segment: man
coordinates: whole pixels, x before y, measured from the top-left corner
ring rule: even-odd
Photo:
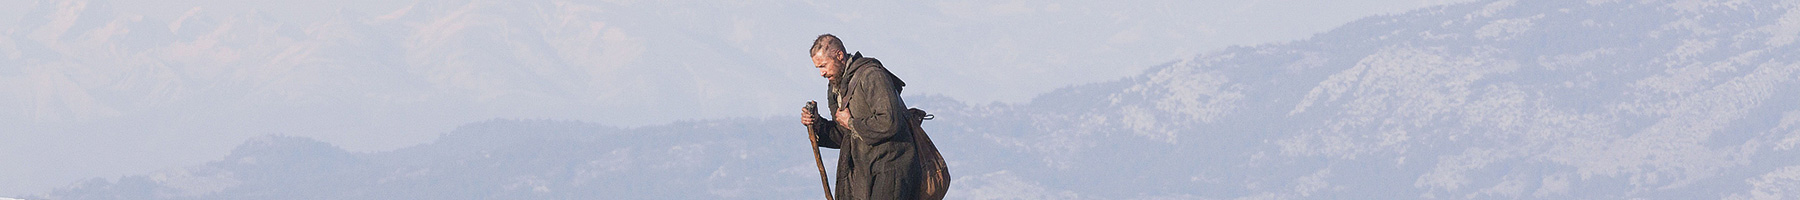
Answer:
[[[829,107],[835,121],[827,120],[806,111],[802,111],[802,123],[816,132],[819,147],[840,149],[835,200],[865,200],[916,199],[921,171],[917,159],[909,123],[901,115],[908,110],[898,94],[904,83],[887,71],[878,60],[862,56],[859,52],[855,54],[846,53],[839,38],[825,33],[816,39],[809,53],[821,76],[829,81],[828,93]]]

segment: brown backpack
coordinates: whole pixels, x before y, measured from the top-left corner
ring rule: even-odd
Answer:
[[[940,200],[944,198],[950,184],[951,178],[946,164],[932,141],[921,126],[924,120],[931,120],[933,116],[922,110],[915,108],[910,108],[907,112],[913,135],[918,161],[922,168],[923,175],[918,192],[919,199]]]

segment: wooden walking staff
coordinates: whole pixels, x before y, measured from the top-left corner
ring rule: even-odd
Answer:
[[[831,192],[830,187],[825,169],[823,165],[822,158],[818,145],[817,139],[816,130],[811,127],[807,128],[808,135],[812,145],[811,148],[815,158],[815,163],[819,170],[822,187],[827,200],[835,200]],[[816,118],[818,115],[816,101],[808,101],[805,107],[808,113],[812,113]]]

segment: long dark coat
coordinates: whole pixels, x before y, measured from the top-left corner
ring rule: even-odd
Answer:
[[[864,200],[915,199],[922,170],[918,164],[910,127],[903,117],[907,109],[899,95],[904,83],[887,71],[877,59],[864,57],[859,52],[848,57],[840,78],[833,79],[828,93],[830,110],[822,111],[821,115],[830,115],[840,108],[849,108],[852,118],[850,127],[842,127],[833,122],[818,123],[813,127],[819,138],[819,147],[840,149],[837,175],[836,200]]]

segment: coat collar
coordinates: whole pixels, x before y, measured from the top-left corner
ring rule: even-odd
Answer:
[[[840,73],[845,73],[847,74],[855,72],[857,70],[863,68],[856,63],[862,60],[863,56],[858,52],[846,55],[842,63],[843,65],[843,69],[840,69]]]
[[[840,63],[840,67],[838,77],[833,79],[830,82],[834,85],[842,86],[842,84],[847,83],[852,77],[855,71],[861,68],[863,68],[855,62],[862,60],[863,56],[858,51],[857,53],[849,54],[843,58]]]
[[[886,71],[885,66],[882,66],[879,61],[872,58],[865,58],[860,52],[856,52],[845,57],[843,69],[841,69],[840,74],[841,78],[833,80],[833,84],[847,84],[859,71],[868,70],[864,68],[883,68],[883,73],[887,73],[889,79],[893,84],[897,92],[906,85],[905,83],[897,77],[893,75],[891,71]],[[869,62],[874,62],[873,66],[868,65]]]

